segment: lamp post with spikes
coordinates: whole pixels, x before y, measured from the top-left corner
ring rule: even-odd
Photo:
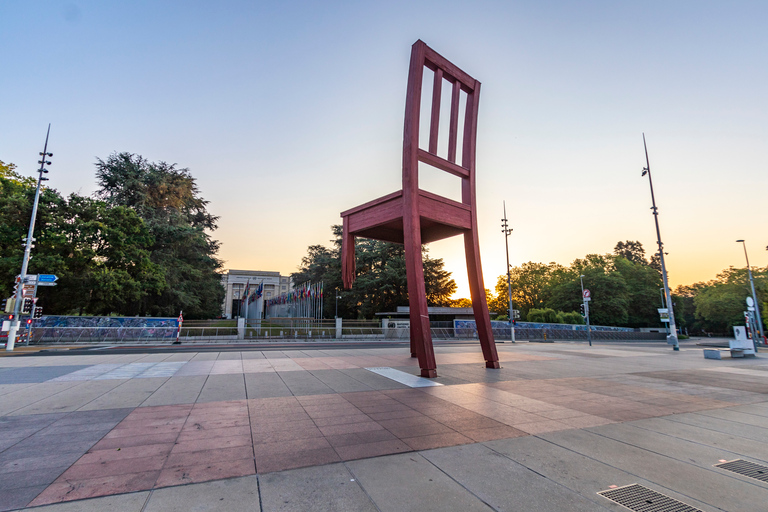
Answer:
[[[44,147],[44,151],[40,153],[41,159],[39,162],[40,166],[38,170],[39,176],[36,189],[31,217],[27,236],[25,240],[25,249],[16,294],[16,299],[13,312],[13,320],[11,323],[8,335],[8,340],[6,344],[6,351],[13,351],[15,345],[16,337],[20,324],[19,314],[23,300],[23,296],[24,284],[26,280],[29,260],[35,239],[33,238],[34,228],[39,201],[42,180],[43,181],[49,180],[42,175],[49,172],[45,167],[52,163],[45,159],[54,155],[47,151],[47,147],[50,130],[50,124],[49,124]]]
[[[643,168],[642,176],[648,175],[652,200],[652,209],[654,217],[657,236],[657,241],[659,252],[663,283],[669,318],[669,325],[670,333],[668,336],[668,344],[672,345],[674,351],[679,351],[679,344],[678,340],[672,301],[666,270],[663,246],[660,233],[658,214],[658,209],[655,202],[650,166],[646,142],[644,134],[643,135],[646,163],[646,167]]]

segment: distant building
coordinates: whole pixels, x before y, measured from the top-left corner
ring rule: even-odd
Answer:
[[[247,284],[250,289],[253,294],[263,282],[263,288],[262,297],[248,305],[248,318],[258,318],[262,316],[264,299],[269,299],[292,290],[293,286],[290,276],[281,276],[279,272],[243,270],[228,270],[222,277],[222,284],[226,292],[222,308],[222,317],[227,318],[245,317],[245,305],[241,300]]]

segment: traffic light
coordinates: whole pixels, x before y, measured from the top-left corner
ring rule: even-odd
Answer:
[[[2,311],[6,312],[7,308],[7,305],[8,299],[3,299],[2,302]]]
[[[43,314],[43,308],[39,306],[38,306],[34,308],[34,312],[33,316],[35,319],[39,319],[42,318]]]
[[[22,309],[22,313],[26,314],[30,314],[32,312],[33,304],[33,299],[29,298],[24,298],[23,301]]]
[[[587,315],[586,314],[585,308],[585,304],[582,303],[580,306],[580,314],[583,316]]]
[[[27,328],[29,328],[32,322],[32,319],[27,319],[26,322]]]

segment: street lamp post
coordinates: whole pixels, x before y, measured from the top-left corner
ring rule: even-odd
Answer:
[[[13,313],[13,320],[10,325],[6,347],[6,351],[14,351],[15,340],[20,324],[19,316],[23,299],[23,291],[26,280],[29,261],[34,241],[33,235],[40,195],[42,181],[48,181],[42,174],[50,172],[44,167],[51,163],[47,158],[53,156],[52,153],[47,152],[47,147],[50,130],[50,123],[49,126],[44,147],[44,151],[40,153],[41,157],[40,164],[38,171],[39,175],[27,237],[25,239],[25,248],[20,275],[17,279],[18,283]]]
[[[750,266],[746,247],[745,240],[737,240],[736,243],[741,242],[743,245],[747,266],[749,279],[751,287],[752,297],[755,304],[755,315],[757,322],[758,331],[761,344],[764,340],[764,334],[762,322],[760,314],[760,308],[755,289],[753,277]]]
[[[587,327],[587,331],[589,346],[592,346],[591,339],[591,331],[589,315],[589,305],[587,299],[584,295],[584,290],[583,279],[584,275],[580,275],[581,290],[582,294],[582,299],[584,308],[586,325]]]
[[[666,270],[663,246],[661,238],[658,217],[658,209],[655,203],[655,197],[653,189],[651,173],[645,137],[643,133],[644,146],[646,159],[646,167],[643,168],[642,176],[648,175],[652,200],[652,209],[654,217],[657,236],[663,283],[668,312],[669,318],[669,327],[670,333],[668,336],[668,343],[673,345],[673,351],[679,351],[679,344],[677,334],[672,301]]]
[[[515,325],[513,304],[511,292],[511,285],[510,266],[509,259],[508,238],[512,231],[512,228],[508,228],[508,224],[506,214],[505,200],[504,203],[504,218],[502,219],[502,231],[505,235],[506,260],[508,289],[508,294],[509,304],[508,308],[509,312],[509,321],[511,332],[511,340],[514,344],[516,342],[515,335]]]

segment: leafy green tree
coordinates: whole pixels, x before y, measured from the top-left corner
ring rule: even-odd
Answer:
[[[138,311],[135,306],[144,296],[156,292],[163,284],[149,258],[149,250],[152,240],[143,221],[132,210],[122,207],[111,207],[104,202],[73,194],[65,199],[54,189],[42,188],[35,228],[35,246],[29,267],[29,273],[53,273],[60,277],[56,288],[42,288],[38,289],[39,303],[48,314],[134,314]],[[14,276],[19,272],[23,255],[21,239],[26,233],[31,213],[36,184],[34,180],[21,178],[5,165],[0,182],[0,248],[0,291],[5,298],[10,295]]]
[[[207,211],[208,202],[201,198],[195,180],[188,169],[180,169],[174,164],[148,162],[140,156],[127,153],[114,153],[105,161],[98,159],[96,174],[99,188],[96,196],[112,207],[126,207],[136,212],[146,225],[153,240],[150,250],[150,260],[160,271],[162,278],[157,280],[157,294],[144,296],[139,305],[140,313],[156,316],[176,316],[181,309],[188,318],[211,318],[219,315],[224,293],[220,280],[221,261],[216,257],[220,244],[207,233],[216,229],[217,218]]]
[[[365,318],[372,318],[377,312],[394,311],[397,306],[408,304],[408,296],[404,252],[402,245],[362,238],[356,239],[356,279],[351,290],[343,290],[341,278],[341,245],[342,227],[337,225],[332,227],[334,237],[331,248],[320,245],[310,246],[297,271],[291,275],[294,283],[315,282],[323,282],[326,290],[339,292],[339,315],[344,317]],[[430,306],[447,306],[451,304],[450,296],[455,292],[456,284],[449,272],[445,270],[443,260],[430,258],[425,247],[422,259],[424,270],[427,301]],[[324,304],[324,317],[334,317],[335,300],[326,300]]]
[[[704,331],[727,334],[731,334],[733,325],[744,325],[744,312],[747,306],[745,302],[746,297],[751,296],[751,289],[749,283],[747,270],[731,267],[717,275],[716,279],[703,285],[699,284],[698,291],[693,298],[696,319],[701,321],[701,327]],[[752,268],[758,298],[766,297],[768,290],[768,269]],[[761,315],[765,319],[766,303],[762,298]]]

